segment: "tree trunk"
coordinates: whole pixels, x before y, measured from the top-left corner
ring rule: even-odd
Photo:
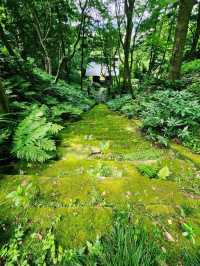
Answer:
[[[191,55],[194,54],[196,53],[194,52],[196,52],[199,39],[200,35],[200,3],[199,1],[198,8],[198,12],[197,19],[196,28],[193,39],[191,49]]]
[[[83,21],[85,17],[85,11],[87,7],[88,3],[88,0],[86,0],[84,5],[83,8],[80,4],[81,8],[81,20],[77,35],[77,38],[73,46],[72,52],[67,56],[64,55],[60,60],[58,67],[56,76],[54,82],[57,83],[60,77],[61,69],[62,71],[62,69],[64,65],[66,69],[66,75],[69,75],[70,69],[70,64],[74,56],[75,56],[76,50],[77,47],[81,38],[81,34],[84,21]],[[70,83],[70,80],[69,81]]]
[[[83,85],[84,69],[84,45],[85,33],[85,29],[86,17],[84,14],[82,29],[82,35],[81,50],[81,90],[83,90]]]
[[[1,80],[0,83],[0,114],[8,113],[9,111],[8,104],[8,100],[3,88],[2,85]]]
[[[125,9],[126,23],[126,30],[123,48],[124,52],[124,64],[123,83],[123,90],[126,91],[130,91],[131,95],[132,94],[131,75],[131,69],[130,62],[129,58],[130,56],[131,41],[133,29],[133,12],[135,1],[136,0],[125,0],[124,9]]]
[[[27,2],[27,5],[33,20],[33,25],[36,31],[38,38],[38,39],[43,50],[43,53],[45,65],[45,70],[50,76],[52,73],[52,67],[51,58],[50,58],[46,42],[48,36],[51,28],[51,22],[50,22],[48,27],[44,33],[44,31],[41,27],[41,24],[39,20],[37,12],[33,4],[31,7],[30,3]],[[50,11],[50,20],[51,21],[51,8]]]
[[[165,64],[167,51],[170,43],[171,37],[172,39],[172,35],[174,28],[174,24],[176,17],[176,9],[177,7],[175,6],[172,11],[172,18],[169,24],[169,28],[168,33],[167,41],[165,45],[165,49],[162,57],[161,63],[159,67],[158,76],[163,72],[164,67],[163,65]]]
[[[152,71],[154,67],[155,63],[157,50],[154,43],[152,43],[150,51],[150,56],[148,70],[149,75]],[[152,34],[152,36],[156,36],[157,32],[158,16],[155,22],[154,29],[154,30]]]
[[[171,66],[169,75],[169,79],[173,81],[174,81],[180,78],[182,61],[186,40],[188,30],[189,22],[190,17],[193,5],[194,5],[194,1],[192,0],[180,0],[176,30],[174,44],[172,53],[171,62]]]

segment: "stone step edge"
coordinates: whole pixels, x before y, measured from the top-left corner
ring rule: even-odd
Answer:
[[[196,154],[190,150],[190,149],[183,146],[179,144],[173,143],[171,145],[170,143],[170,148],[179,154],[184,158],[189,160],[195,164],[199,169],[200,167],[200,155],[198,154]]]

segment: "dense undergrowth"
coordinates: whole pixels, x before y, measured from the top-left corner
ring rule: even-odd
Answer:
[[[0,226],[1,234],[5,237],[0,250],[0,263],[4,265],[21,265],[25,266],[32,265],[55,265],[60,266],[64,265],[75,266],[91,265],[112,266],[132,265],[137,266],[143,265],[148,266],[170,265],[197,266],[200,262],[200,256],[198,251],[193,251],[187,248],[183,248],[178,256],[177,256],[166,246],[160,229],[156,226],[152,226],[150,234],[148,229],[138,221],[134,222],[130,211],[124,211],[114,210],[113,223],[112,227],[106,235],[98,236],[94,242],[87,241],[84,246],[77,248],[63,247],[58,243],[54,234],[54,229],[57,223],[63,218],[58,216],[45,233],[35,232],[31,231],[21,223],[11,229],[8,235],[6,233],[8,225],[2,221]]]
[[[157,79],[158,78],[149,79],[137,86],[135,93],[135,99],[132,99],[131,95],[120,96],[108,102],[108,106],[114,111],[118,111],[130,118],[139,117],[142,121],[142,131],[147,134],[148,138],[165,146],[168,146],[169,140],[173,139],[177,142],[181,142],[186,146],[198,153],[200,152],[200,132],[199,128],[200,120],[200,84],[198,78],[199,64],[199,60],[190,62],[183,65],[184,79],[173,84],[166,81]]]
[[[0,117],[0,138],[1,152],[0,157],[2,158],[13,156],[26,161],[42,162],[54,156],[56,149],[55,136],[62,128],[61,124],[67,119],[77,119],[83,112],[88,110],[94,103],[84,92],[80,90],[80,85],[74,83],[68,84],[64,81],[59,81],[55,83],[53,78],[40,69],[34,67],[32,63],[25,63],[9,57],[5,57],[2,53],[1,60],[3,66],[2,71],[2,85],[8,97],[9,109],[9,113],[5,115],[3,113]]]

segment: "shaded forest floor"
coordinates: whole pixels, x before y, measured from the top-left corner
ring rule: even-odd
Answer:
[[[112,223],[112,215],[113,209],[126,209],[131,206],[133,210],[134,221],[142,219],[148,225],[156,224],[161,228],[163,235],[171,249],[193,245],[193,241],[182,235],[184,231],[181,226],[184,222],[189,225],[195,233],[191,237],[195,239],[195,245],[200,243],[200,196],[195,193],[195,184],[199,182],[199,176],[200,156],[194,156],[184,148],[175,145],[170,149],[162,149],[147,141],[141,134],[139,128],[140,122],[136,120],[130,120],[111,111],[104,105],[98,105],[84,115],[82,120],[67,124],[60,136],[60,144],[58,149],[59,159],[51,162],[45,166],[32,168],[32,165],[15,175],[2,175],[0,181],[0,214],[1,220],[6,220],[12,223],[17,220],[26,218],[27,224],[37,231],[42,233],[59,214],[63,217],[56,226],[55,234],[60,243],[71,246],[80,246],[87,240],[94,240],[96,236],[107,232]],[[15,191],[18,185],[25,186],[30,183],[33,185],[35,194],[30,207],[25,211],[19,208],[13,207],[12,201],[6,197],[10,192]],[[168,176],[150,178],[140,171],[145,168],[159,171],[167,167],[169,171]]]

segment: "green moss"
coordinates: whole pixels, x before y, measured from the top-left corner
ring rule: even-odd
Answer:
[[[66,151],[69,150],[74,153],[81,155],[88,155],[93,148],[99,149],[102,142],[106,141],[110,141],[110,148],[107,154],[103,154],[102,157],[109,159],[110,156],[113,159],[129,160],[146,159],[154,159],[159,157],[163,152],[162,150],[153,147],[151,143],[145,140],[140,133],[138,129],[137,121],[129,120],[124,117],[119,116],[115,114],[110,111],[103,105],[99,105],[94,108],[91,112],[84,116],[82,120],[71,125],[65,130],[63,132],[61,138],[62,138],[61,145],[66,147]],[[62,153],[64,156],[64,149],[62,149]]]
[[[167,206],[163,204],[157,204],[153,205],[147,205],[146,209],[153,215],[157,216],[160,215],[158,216],[162,215],[166,216],[173,215],[175,212],[174,208],[170,207],[172,206]]]
[[[180,206],[191,206],[193,210],[185,219],[189,220],[196,229],[198,227],[200,203],[198,197],[194,197],[193,192],[187,190],[192,189],[192,185],[200,183],[197,178],[198,171],[191,161],[198,165],[187,149],[187,153],[179,151],[180,146],[173,146],[174,151],[155,147],[142,136],[138,128],[139,122],[127,119],[111,112],[103,105],[99,105],[83,116],[81,120],[67,125],[60,136],[60,145],[58,151],[59,159],[51,161],[42,167],[34,166],[23,169],[25,175],[3,175],[0,180],[0,218],[7,218],[15,223],[16,218],[20,219],[29,218],[28,226],[37,231],[44,231],[58,215],[63,216],[55,231],[58,240],[65,245],[79,246],[86,240],[94,239],[97,234],[102,234],[107,231],[112,221],[112,207],[123,209],[129,205],[133,207],[135,219],[141,218],[148,222],[161,224],[164,229],[169,227],[168,220],[174,220],[169,231],[179,240],[176,244],[180,246],[187,241],[183,237],[179,226],[181,213]],[[32,183],[38,187],[39,193],[36,200],[24,215],[24,210],[12,208],[11,202],[6,198],[7,194],[16,189],[18,185],[23,184],[24,181]],[[171,174],[168,180],[151,179],[140,174],[136,167],[142,164],[154,165],[160,169],[166,165],[169,169]],[[181,153],[182,159],[176,152]],[[197,159],[198,155],[191,154]]]
[[[79,247],[83,245],[88,240],[94,240],[97,236],[102,234],[106,232],[110,226],[112,222],[112,213],[111,209],[107,208],[99,208],[83,207],[85,208],[77,207],[73,208],[60,208],[56,209],[46,208],[34,208],[29,211],[28,215],[31,219],[34,226],[34,230],[41,232],[41,231],[45,231],[58,216],[62,216],[60,220],[57,224],[54,232],[58,241],[65,246],[73,247],[74,246]]]
[[[199,167],[200,167],[200,155],[196,154],[195,154],[189,150],[189,149],[177,144],[171,144],[171,148],[177,152],[184,157],[190,160]]]

